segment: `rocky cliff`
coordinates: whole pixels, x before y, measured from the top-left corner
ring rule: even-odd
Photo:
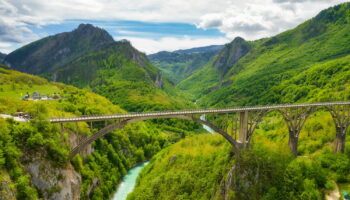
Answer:
[[[248,42],[246,42],[243,38],[239,37],[237,37],[230,43],[225,45],[225,46],[218,55],[213,65],[213,67],[217,68],[222,75],[224,75],[236,62],[250,51],[251,47]]]

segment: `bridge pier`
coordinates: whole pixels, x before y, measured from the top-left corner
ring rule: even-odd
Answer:
[[[337,105],[339,106],[327,107],[331,114],[334,122],[336,130],[336,134],[334,142],[334,147],[333,151],[335,152],[339,152],[344,153],[345,149],[345,145],[346,133],[348,128],[350,124],[350,105]]]
[[[290,149],[292,154],[295,156],[297,156],[298,152],[298,139],[299,131],[297,130],[292,130],[290,131],[289,132],[289,139],[288,143],[289,149]]]
[[[282,109],[278,110],[282,113],[283,117],[287,124],[289,133],[289,138],[288,145],[293,155],[296,156],[298,155],[298,137],[303,126],[306,120],[314,110],[314,108],[301,108],[295,107],[297,108],[292,108]]]
[[[346,134],[347,128],[345,127],[336,127],[336,136],[334,142],[334,152],[339,152],[344,153],[345,149],[345,144]]]
[[[248,111],[243,111],[245,112],[240,112],[240,128],[239,132],[238,141],[240,143],[241,147],[245,148],[247,145],[248,129]]]
[[[60,132],[62,135],[63,131],[63,123],[60,123]]]
[[[79,129],[78,122],[75,122],[76,129],[76,133],[78,136],[79,132]]]

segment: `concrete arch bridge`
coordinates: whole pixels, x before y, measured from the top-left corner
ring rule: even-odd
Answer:
[[[84,139],[75,147],[71,151],[70,159],[72,158],[95,140],[102,137],[112,131],[133,123],[146,120],[166,118],[182,119],[189,120],[206,125],[221,135],[237,150],[246,147],[249,143],[253,135],[255,129],[265,115],[272,111],[277,111],[281,113],[287,125],[289,133],[289,147],[291,151],[295,156],[297,155],[298,139],[299,134],[307,118],[314,112],[319,109],[327,110],[331,115],[335,124],[335,129],[334,152],[344,152],[345,148],[345,138],[347,129],[350,124],[350,102],[329,102],[325,103],[292,104],[288,105],[258,106],[230,108],[204,109],[193,110],[171,111],[155,112],[133,113],[92,116],[85,116],[65,118],[51,118],[50,123],[59,123],[61,126],[61,130],[63,130],[63,123],[93,122],[100,121],[116,121],[112,124],[107,124],[104,128]],[[219,120],[207,121],[200,119],[202,114],[209,115],[220,115],[222,120]]]

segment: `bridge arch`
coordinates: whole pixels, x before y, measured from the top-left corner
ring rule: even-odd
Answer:
[[[181,115],[176,115],[174,116],[157,116],[141,117],[129,119],[126,119],[122,121],[112,124],[108,125],[92,135],[91,135],[83,140],[75,147],[71,150],[70,159],[80,152],[88,145],[107,134],[115,130],[124,128],[126,125],[142,121],[156,119],[164,119],[168,118],[179,119],[189,120],[205,125],[209,127],[221,135],[233,146],[236,151],[240,148],[241,144],[240,142],[234,139],[227,133],[223,130],[211,123],[207,121],[202,120],[193,116]]]

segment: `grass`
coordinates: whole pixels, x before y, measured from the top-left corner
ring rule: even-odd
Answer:
[[[58,87],[57,86],[48,84],[49,85],[35,85],[31,87],[30,87],[26,85],[4,85],[0,86],[0,96],[5,96],[11,98],[17,99],[21,99],[22,96],[28,93],[29,93],[31,96],[33,92],[38,92],[42,95],[52,95],[56,92],[57,93],[61,91],[62,90]]]

